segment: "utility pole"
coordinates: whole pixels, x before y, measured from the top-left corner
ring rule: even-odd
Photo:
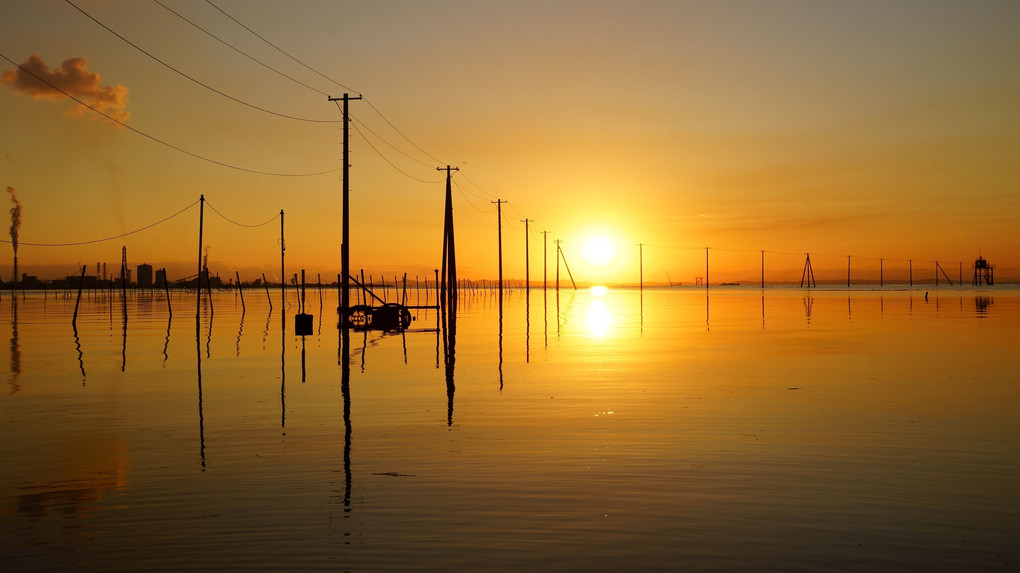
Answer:
[[[884,259],[880,258],[880,287],[884,287]]]
[[[556,265],[555,286],[555,290],[558,294],[559,288],[559,268],[560,244],[562,241],[558,239],[553,241],[556,246]]]
[[[281,208],[280,215],[281,224],[280,229],[280,242],[281,264],[281,315],[282,319],[281,326],[281,335],[285,333],[286,321],[286,303],[285,286],[286,288],[285,261],[284,220],[284,212]]]
[[[557,285],[556,290],[559,291],[559,259],[562,259],[564,266],[567,271],[572,283],[573,289],[576,290],[577,288],[568,264],[560,246],[563,240],[555,240],[557,247],[557,253],[558,257],[557,262]]]
[[[349,112],[349,100],[362,100],[361,96],[352,97],[345,92],[341,98],[328,97],[328,101],[335,102],[342,101],[342,119],[343,123],[342,136],[342,226],[341,249],[341,280],[340,323],[346,328],[349,314],[349,181],[349,125],[350,121]]]
[[[453,218],[452,197],[451,171],[459,171],[459,168],[447,165],[445,168],[437,167],[438,171],[446,170],[446,190],[443,247],[440,303],[453,305],[457,297],[457,281]]]
[[[802,273],[802,278],[800,286],[803,288],[805,284],[805,279],[807,279],[808,288],[816,286],[815,278],[813,272],[813,268],[811,264],[810,257],[810,253],[806,253],[806,259],[804,269]]]
[[[530,270],[529,257],[530,253],[529,244],[529,222],[534,221],[527,218],[521,221],[525,223],[525,260],[526,282],[525,280],[526,293],[530,293]]]
[[[546,291],[547,287],[547,253],[548,235],[549,231],[546,230],[541,232],[544,239],[543,254],[543,291]]]
[[[706,292],[709,287],[709,247],[705,247],[706,257],[706,261],[705,284]]]
[[[198,253],[198,269],[196,279],[196,321],[200,321],[201,297],[201,280],[202,269],[203,239],[204,209],[204,193],[200,197],[200,213],[199,230]]]
[[[851,255],[847,255],[848,263],[847,284],[848,289],[850,287],[851,279]]]
[[[502,257],[501,209],[501,205],[508,202],[497,198],[497,201],[489,201],[492,203],[497,205],[498,233],[498,278],[499,282],[498,287],[499,296],[502,297],[503,289]]]
[[[639,290],[643,291],[643,243],[639,243]]]
[[[761,288],[764,289],[765,287],[764,262],[764,258],[765,250],[761,250]]]

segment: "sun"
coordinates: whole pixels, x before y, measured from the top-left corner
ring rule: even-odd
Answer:
[[[615,259],[617,250],[615,242],[610,238],[603,235],[593,235],[585,239],[581,246],[581,255],[585,262],[592,266],[602,266],[611,262]]]

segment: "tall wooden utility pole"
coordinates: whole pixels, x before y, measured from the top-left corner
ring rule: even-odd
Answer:
[[[499,282],[498,287],[498,292],[502,297],[503,287],[502,258],[502,249],[501,216],[501,204],[508,202],[497,198],[497,201],[489,201],[497,205],[498,233],[498,278]]]
[[[204,206],[204,193],[200,197],[200,214],[199,229],[198,252],[198,270],[196,278],[196,321],[200,321],[201,297],[201,278],[202,270],[203,240]]]
[[[707,291],[709,287],[709,247],[705,247],[706,257],[706,262],[705,283],[705,287]]]
[[[284,212],[281,208],[280,217],[281,222],[280,233],[281,270],[280,276],[281,280],[281,335],[285,334],[286,320],[286,299],[285,288],[286,284],[285,263],[284,218]]]
[[[460,169],[448,165],[444,168],[436,167],[440,171],[446,170],[446,186],[445,209],[442,266],[440,303],[453,305],[457,297],[457,281],[453,218],[451,172]]]
[[[543,291],[547,290],[547,253],[548,235],[549,231],[541,231],[544,239],[543,254]]]
[[[761,250],[761,288],[764,289],[765,287],[764,261],[765,259],[764,258],[765,250]]]
[[[342,119],[343,123],[342,136],[342,226],[341,249],[341,279],[340,324],[346,327],[349,313],[349,223],[349,127],[350,120],[349,111],[349,101],[362,99],[361,96],[352,97],[345,92],[341,98],[328,97],[328,101],[337,102],[342,101]]]
[[[851,255],[847,255],[848,262],[847,283],[847,284],[848,289],[851,285]]]
[[[643,290],[643,243],[639,243],[639,290]]]
[[[529,222],[534,221],[527,218],[521,221],[525,223],[525,267],[526,282],[525,280],[526,293],[530,291],[530,270],[529,257],[530,253],[529,244]]]

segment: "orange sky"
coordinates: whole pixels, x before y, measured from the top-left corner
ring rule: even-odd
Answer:
[[[711,247],[711,281],[757,281],[764,249],[767,280],[798,280],[808,251],[819,279],[844,280],[849,254],[856,279],[877,278],[880,257],[887,276],[904,279],[911,259],[916,278],[930,278],[937,259],[953,279],[981,253],[998,266],[997,278],[1020,277],[1020,195],[1015,191],[1020,169],[1019,5],[1014,2],[683,2],[278,2],[160,0],[219,39],[208,36],[155,2],[73,0],[75,5],[135,44],[134,48],[65,1],[0,2],[0,53],[151,137],[213,161],[253,170],[298,175],[340,167],[340,113],[324,94],[360,93],[367,99],[351,103],[352,266],[371,272],[426,274],[440,265],[444,184],[436,166],[456,165],[454,200],[460,277],[495,279],[497,248],[495,198],[503,199],[504,276],[524,278],[524,217],[530,223],[531,279],[541,280],[543,230],[549,231],[550,277],[558,238],[576,279],[587,282],[637,282],[639,242],[643,244],[645,282],[690,281],[704,274],[704,247]],[[129,264],[147,263],[192,275],[197,265],[197,206],[162,224],[122,239],[80,246],[42,247],[30,243],[76,243],[114,236],[150,225],[205,197],[211,206],[237,223],[258,225],[285,211],[288,274],[303,268],[336,279],[338,259],[341,184],[337,173],[305,177],[258,175],[204,161],[110,122],[16,73],[14,65],[1,58],[0,186],[12,188],[21,204],[20,270],[45,276],[71,275],[79,262],[119,269],[121,245],[128,247]],[[213,271],[225,277],[279,276],[279,220],[255,229],[235,225],[206,208],[205,242]],[[580,250],[586,236],[606,235],[617,242],[617,259],[599,268],[585,263]],[[215,5],[294,57],[282,54],[225,16]],[[0,277],[9,281],[13,257],[10,243],[0,261]],[[321,124],[270,115],[235,100],[290,116],[334,122]],[[209,87],[203,87],[148,57],[139,48]]]

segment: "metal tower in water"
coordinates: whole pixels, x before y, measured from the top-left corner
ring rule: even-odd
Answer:
[[[974,262],[973,269],[974,267],[973,285],[982,285],[980,284],[990,285],[994,285],[994,265],[991,265],[981,256]]]

